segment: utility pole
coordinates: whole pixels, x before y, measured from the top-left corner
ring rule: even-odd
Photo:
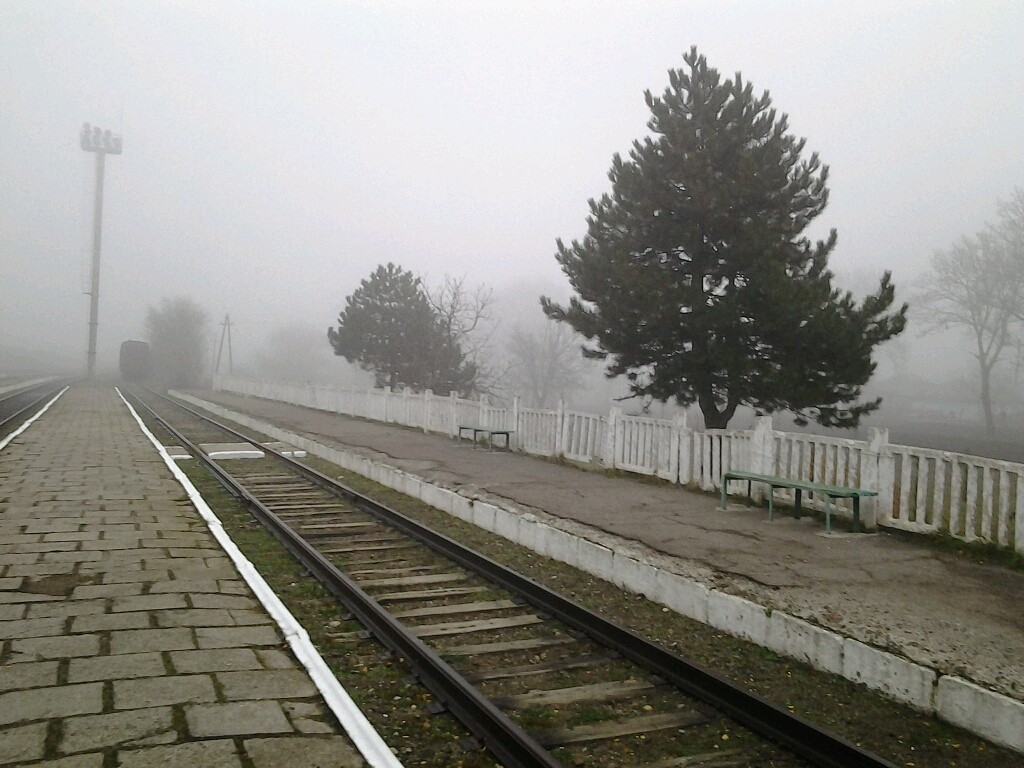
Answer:
[[[100,263],[105,155],[110,154],[119,156],[122,152],[122,141],[120,136],[113,136],[109,130],[104,131],[97,127],[91,127],[89,123],[84,123],[80,137],[82,150],[96,154],[96,164],[94,204],[92,262],[91,271],[89,333],[87,375],[90,379],[94,378],[95,370],[98,317]]]
[[[229,314],[226,314],[222,326],[222,331],[215,369],[215,374],[220,372],[221,359],[224,347],[225,337],[227,341],[229,363],[229,374],[233,372],[233,359],[231,337],[231,323]]]

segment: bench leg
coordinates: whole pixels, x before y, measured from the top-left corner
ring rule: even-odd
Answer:
[[[774,487],[769,484],[768,497],[768,520],[772,521],[773,517],[774,499]]]
[[[722,511],[727,511],[727,495],[728,481],[723,477],[721,488],[721,507]]]
[[[831,533],[830,519],[831,509],[830,505],[831,499],[830,495],[825,494],[825,503],[824,508],[826,519],[826,533],[829,534]]]
[[[860,532],[860,496],[853,496],[853,519],[852,528],[853,532]]]
[[[747,480],[747,496],[748,506],[752,506],[752,481]]]
[[[802,488],[795,488],[795,500],[794,515],[797,520],[801,519],[802,505]]]

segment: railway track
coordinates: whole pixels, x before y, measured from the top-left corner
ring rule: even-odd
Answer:
[[[8,392],[0,395],[0,440],[12,433],[41,408],[65,386],[66,381],[46,381]]]
[[[419,680],[506,766],[636,765],[651,768],[815,765],[830,768],[878,768],[893,765],[606,620],[561,595],[348,488],[316,470],[263,445],[266,458],[225,463],[211,460],[198,445],[254,439],[155,393],[132,392],[131,397],[145,417],[158,424],[204,463],[351,613],[359,628],[340,627],[333,640],[357,645],[371,635],[409,662]]]

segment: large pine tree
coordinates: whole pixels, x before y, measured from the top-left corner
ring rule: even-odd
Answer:
[[[567,246],[559,239],[556,257],[577,293],[566,308],[541,298],[548,316],[569,323],[592,343],[583,348],[586,356],[609,359],[608,375],[627,375],[633,394],[686,404],[698,403],[709,428],[724,428],[740,404],[765,412],[790,409],[803,424],[810,418],[828,426],[851,427],[880,401],[856,402],[873,371],[872,348],[903,330],[907,306],[888,314],[895,293],[887,271],[877,293],[860,302],[834,288],[826,262],[837,240],[834,229],[827,240],[813,243],[801,233],[826,208],[828,170],[815,154],[801,160],[805,142],[788,134],[787,116],[777,116],[767,92],[757,98],[738,72],[734,80],[724,80],[694,48],[683,58],[688,68],[669,71],[670,84],[660,99],[645,92],[652,117],[647,125],[655,136],[635,142],[628,161],[615,154],[609,175],[613,191],[590,203],[587,236]]]
[[[447,394],[452,391],[467,394],[473,390],[477,373],[476,366],[469,362],[457,339],[445,332],[418,279],[411,273],[390,263],[378,267],[346,300],[346,306],[338,316],[338,328],[328,328],[328,338],[336,354],[374,373],[376,384],[396,389],[407,386],[415,390],[431,389],[438,394]]]

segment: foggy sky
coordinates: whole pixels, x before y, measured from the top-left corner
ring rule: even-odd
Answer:
[[[1024,4],[1007,2],[479,3],[47,2],[0,1],[0,340],[3,344],[60,351],[85,364],[94,157],[78,148],[79,127],[86,121],[123,134],[124,155],[107,159],[99,336],[99,364],[112,364],[122,339],[143,337],[145,307],[180,293],[200,301],[215,322],[230,311],[238,360],[277,327],[299,321],[327,329],[358,282],[385,260],[439,279],[446,271],[499,287],[522,280],[565,283],[554,257],[554,240],[584,235],[588,199],[607,191],[611,156],[647,133],[644,89],[660,93],[692,43],[727,77],[739,69],[758,93],[767,89],[797,135],[831,167],[831,203],[812,234],[840,231],[832,266],[839,271],[895,269],[898,284],[923,266],[933,251],[995,219],[995,201],[1024,183]]]

